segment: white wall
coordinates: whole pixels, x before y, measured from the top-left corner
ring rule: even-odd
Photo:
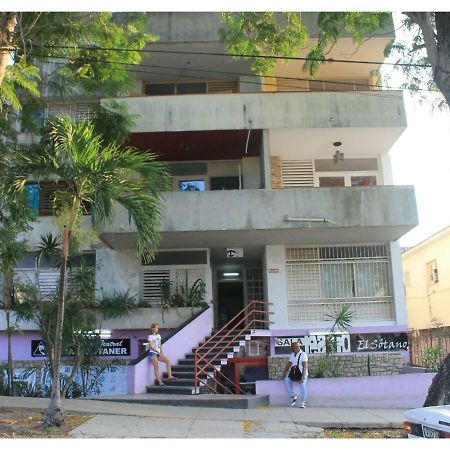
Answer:
[[[382,175],[383,181],[382,181],[384,185],[392,185],[394,184],[393,179],[393,175],[392,168],[391,159],[389,154],[382,154],[379,158],[379,163],[380,171]]]
[[[135,249],[122,249],[119,251],[113,250],[102,244],[97,250],[96,257],[96,262],[99,267],[96,271],[96,285],[99,290],[102,287],[105,294],[111,293],[115,290],[129,290],[130,294],[139,296],[140,290],[140,278],[141,270],[140,263]]]
[[[285,245],[269,245],[265,247],[265,259],[267,283],[267,293],[268,301],[273,304],[269,306],[269,311],[275,313],[270,316],[270,320],[275,323],[270,325],[270,329],[284,329],[289,328],[287,309],[287,284],[286,275],[285,252]],[[271,269],[279,270],[275,273],[270,273]]]
[[[392,240],[389,244],[392,268],[393,286],[393,296],[395,311],[396,325],[406,325],[407,323],[406,305],[402,265],[400,245],[398,241],[392,242]]]
[[[259,189],[261,184],[260,169],[260,162],[259,157],[243,157],[242,160],[243,189]]]

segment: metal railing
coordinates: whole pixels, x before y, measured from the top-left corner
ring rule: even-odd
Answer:
[[[221,356],[230,345],[230,336],[234,341],[237,337],[241,338],[248,331],[258,326],[265,325],[272,323],[267,319],[268,315],[273,313],[266,310],[264,306],[272,304],[266,302],[253,300],[221,328],[217,331],[200,346],[194,351],[194,385],[195,393],[199,393],[202,385],[211,393],[219,394],[218,388],[222,389],[224,393],[235,394],[245,394],[238,384],[233,381],[222,372],[215,367],[214,360]],[[214,385],[209,384],[208,379],[213,380]],[[214,341],[217,341],[209,348],[206,347]],[[228,355],[219,359],[227,359]],[[213,376],[209,375],[213,372]]]

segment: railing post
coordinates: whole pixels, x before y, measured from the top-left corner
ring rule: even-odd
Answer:
[[[194,386],[195,394],[197,394],[198,390],[198,370],[197,363],[198,365],[197,358],[198,360],[197,354],[198,350],[196,349],[194,353]]]

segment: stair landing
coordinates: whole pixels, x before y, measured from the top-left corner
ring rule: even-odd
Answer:
[[[163,405],[179,406],[198,407],[223,408],[232,409],[253,409],[262,406],[269,406],[269,395],[255,395],[207,394],[191,395],[173,394],[169,395],[163,394],[137,394],[134,395],[89,397],[89,401],[111,401],[134,404]]]

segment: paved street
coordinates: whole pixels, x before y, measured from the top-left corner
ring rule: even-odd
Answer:
[[[121,403],[90,400],[65,400],[64,404],[66,411],[94,415],[92,419],[71,432],[71,436],[87,438],[101,437],[116,438],[159,437],[173,438],[281,438],[300,437],[304,438],[323,437],[323,428],[386,428],[401,427],[403,410],[393,409],[331,408],[314,408],[264,407],[243,410],[215,408],[163,406]],[[0,397],[0,407],[21,407],[37,409],[46,408],[49,399]]]

